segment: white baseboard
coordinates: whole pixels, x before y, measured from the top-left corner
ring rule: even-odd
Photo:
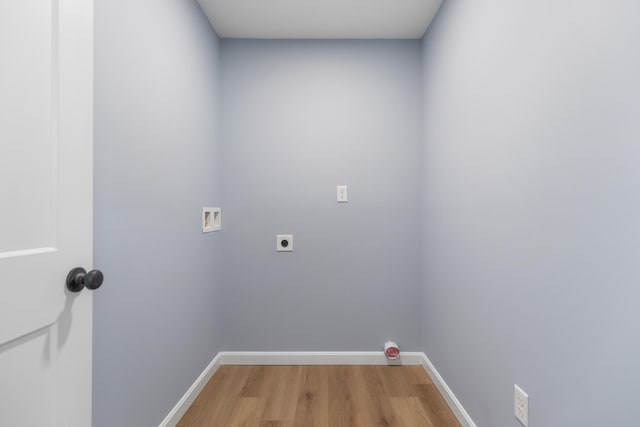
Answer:
[[[225,365],[419,365],[423,364],[423,358],[424,354],[420,352],[403,352],[396,360],[388,360],[382,351],[373,351],[371,352],[221,352],[222,364]]]
[[[192,404],[213,375],[221,365],[221,354],[218,353],[187,391],[180,400],[160,424],[159,427],[175,427],[180,420]]]
[[[452,411],[460,423],[464,427],[477,427],[476,425],[439,373],[429,359],[424,353],[421,353],[423,359],[421,364],[431,378]]]
[[[175,427],[221,364],[222,365],[422,365],[463,427],[476,427],[476,425],[425,354],[421,352],[403,352],[399,358],[391,361],[387,359],[382,351],[375,351],[371,352],[219,352],[158,427]]]

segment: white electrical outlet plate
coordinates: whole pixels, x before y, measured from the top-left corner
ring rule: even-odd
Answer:
[[[205,233],[221,230],[221,208],[209,207],[204,207],[202,211],[202,232]]]
[[[518,385],[514,385],[514,410],[515,416],[520,422],[524,427],[528,427],[528,394],[523,391]]]
[[[277,235],[276,242],[276,250],[279,252],[292,252],[293,250],[293,235]]]
[[[337,186],[337,202],[340,203],[345,203],[348,201],[347,186],[345,185],[341,185]]]

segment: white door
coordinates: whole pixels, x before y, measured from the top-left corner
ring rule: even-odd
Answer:
[[[74,267],[92,267],[92,145],[93,5],[91,0],[0,0],[0,427],[87,427],[91,425],[91,360],[92,292],[86,289],[77,293],[69,292],[65,286],[66,275]]]

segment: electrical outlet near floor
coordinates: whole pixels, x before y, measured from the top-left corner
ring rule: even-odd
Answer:
[[[514,385],[514,410],[515,416],[520,422],[524,427],[528,427],[528,394],[523,391],[518,385]]]

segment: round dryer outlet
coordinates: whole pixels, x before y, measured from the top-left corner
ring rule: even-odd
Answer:
[[[293,250],[293,235],[277,235],[276,244],[276,250],[279,252],[292,252]]]

